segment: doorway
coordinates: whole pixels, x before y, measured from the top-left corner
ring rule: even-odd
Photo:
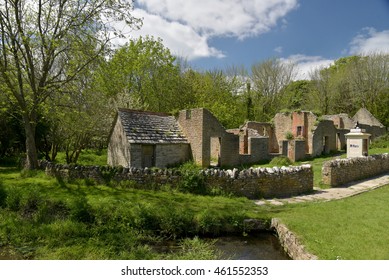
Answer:
[[[155,145],[142,145],[142,168],[155,166]]]
[[[324,136],[323,139],[323,145],[322,154],[329,154],[330,151],[329,146],[329,138],[328,136]]]
[[[213,166],[220,167],[221,165],[221,137],[211,137],[210,140],[210,165]]]

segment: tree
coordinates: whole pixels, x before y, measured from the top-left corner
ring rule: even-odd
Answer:
[[[8,94],[7,98],[9,102],[17,106],[23,119],[26,141],[26,159],[25,168],[32,169],[37,168],[37,150],[35,141],[36,127],[39,120],[40,111],[44,111],[47,99],[54,94],[67,93],[62,91],[70,83],[77,79],[79,74],[92,62],[108,49],[109,43],[112,38],[112,27],[108,25],[109,20],[123,20],[129,25],[135,27],[139,22],[131,15],[132,7],[132,2],[121,0],[3,0],[0,4],[0,75],[7,88],[2,94]]]
[[[257,93],[254,100],[256,112],[255,113],[256,119],[262,121],[268,121],[278,111],[283,108],[281,103],[283,90],[293,79],[295,73],[294,68],[294,64],[281,61],[280,59],[273,58],[253,65],[251,70],[252,70],[253,91]]]
[[[161,39],[155,39],[149,36],[131,41],[117,50],[109,61],[101,67],[98,76],[99,88],[109,96],[121,107],[127,107],[137,109],[167,112],[174,110],[179,104],[182,99],[177,94],[180,76],[180,69],[175,63],[175,57],[171,54],[169,49],[164,46]]]
[[[310,102],[314,108],[316,110],[322,113],[322,114],[326,114],[330,113],[331,103],[331,87],[330,83],[331,75],[330,71],[327,69],[316,69],[311,73],[311,77],[314,88],[310,96]]]
[[[297,110],[306,109],[308,106],[307,102],[307,98],[311,92],[312,90],[312,84],[310,81],[306,80],[301,80],[297,81],[293,81],[287,86],[286,86],[283,97],[282,103],[284,107],[283,109]]]
[[[228,76],[222,71],[216,70],[203,72],[203,73],[190,70],[183,74],[183,79],[185,79],[186,89],[193,96],[190,105],[192,107],[200,107],[209,109],[222,124],[227,128],[235,128],[242,124],[245,119],[246,109],[244,97],[239,91],[241,91],[244,84],[238,77]]]

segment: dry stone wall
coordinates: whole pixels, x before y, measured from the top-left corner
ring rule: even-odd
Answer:
[[[213,189],[217,188],[226,193],[232,193],[239,196],[244,196],[251,199],[287,197],[313,191],[313,171],[310,165],[267,168],[252,168],[244,170],[232,169],[227,170],[213,169],[209,169],[201,170],[199,174],[203,176],[206,188]],[[86,179],[93,180],[99,183],[127,181],[129,186],[141,189],[157,189],[164,185],[168,184],[174,187],[179,186],[180,182],[184,177],[180,171],[175,169],[146,169],[100,166],[86,166],[66,165],[56,164],[45,161],[40,161],[40,168],[45,170],[46,174],[64,179]]]
[[[307,251],[298,238],[298,237],[276,218],[271,219],[271,224],[270,228],[274,230],[277,234],[280,242],[286,253],[294,260],[316,260],[319,258],[315,255],[314,255]]]
[[[385,173],[389,172],[389,153],[380,154],[363,157],[352,158],[344,159],[338,159],[330,161],[324,163],[322,169],[322,177],[323,183],[327,184],[334,187],[346,184],[355,181]]]

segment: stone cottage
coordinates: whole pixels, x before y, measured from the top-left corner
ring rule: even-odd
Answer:
[[[232,166],[255,163],[269,158],[268,148],[269,138],[255,133],[247,136],[247,149],[241,151],[239,131],[237,134],[226,130],[214,116],[207,109],[200,108],[181,111],[177,119],[172,116],[166,114],[125,109],[119,109],[109,138],[108,153],[108,164],[113,166],[120,165],[124,167],[134,167],[141,168],[154,166],[163,168],[193,159],[197,164],[204,167],[213,166]]]
[[[144,168],[153,166],[162,168],[189,160],[191,155],[189,143],[187,139],[183,134],[175,118],[167,114],[125,109],[119,109],[112,128],[109,139],[108,152],[108,164],[113,166],[134,167]]]
[[[352,119],[347,114],[329,115],[318,117],[310,111],[299,111],[288,113],[279,113],[275,115],[273,123],[247,122],[239,128],[226,130],[211,112],[203,108],[192,109],[180,111],[178,118],[166,114],[125,109],[119,109],[110,137],[108,149],[108,165],[121,165],[125,167],[165,167],[187,161],[191,159],[197,164],[203,167],[214,166],[233,166],[257,163],[275,156],[282,155],[288,156],[293,161],[301,160],[309,156],[314,157],[334,151],[345,149],[346,143],[345,136],[356,124],[374,137],[378,137],[386,132],[386,128],[369,112],[365,109],[360,109]]]

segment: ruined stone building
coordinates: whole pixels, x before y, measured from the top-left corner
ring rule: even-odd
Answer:
[[[174,117],[166,114],[124,109],[119,109],[110,135],[108,149],[108,164],[114,166],[120,165],[124,167],[138,167],[142,168],[155,166],[160,167],[165,167],[190,160],[190,146],[188,140],[182,133]]]
[[[214,116],[206,109],[200,108],[181,111],[178,118],[178,122],[183,132],[186,136],[191,146],[193,160],[198,164],[205,167],[212,165],[221,166],[232,166],[255,163],[269,158],[268,147],[268,137],[255,133],[246,136],[247,142],[247,149],[241,150],[240,137],[239,132],[232,130],[226,130]]]
[[[345,135],[357,125],[375,138],[386,133],[386,128],[369,112],[365,109],[359,110],[354,117],[350,118],[347,114],[329,115],[318,117],[310,111],[302,111],[276,114],[272,123],[247,122],[239,128],[226,130],[208,109],[199,108],[180,111],[177,119],[166,114],[123,109],[119,109],[110,137],[108,149],[108,165],[121,165],[125,167],[165,167],[191,160],[203,167],[214,166],[233,166],[256,163],[280,155],[285,155],[294,161],[301,160],[309,156],[313,157],[339,150],[345,149],[346,141]]]

